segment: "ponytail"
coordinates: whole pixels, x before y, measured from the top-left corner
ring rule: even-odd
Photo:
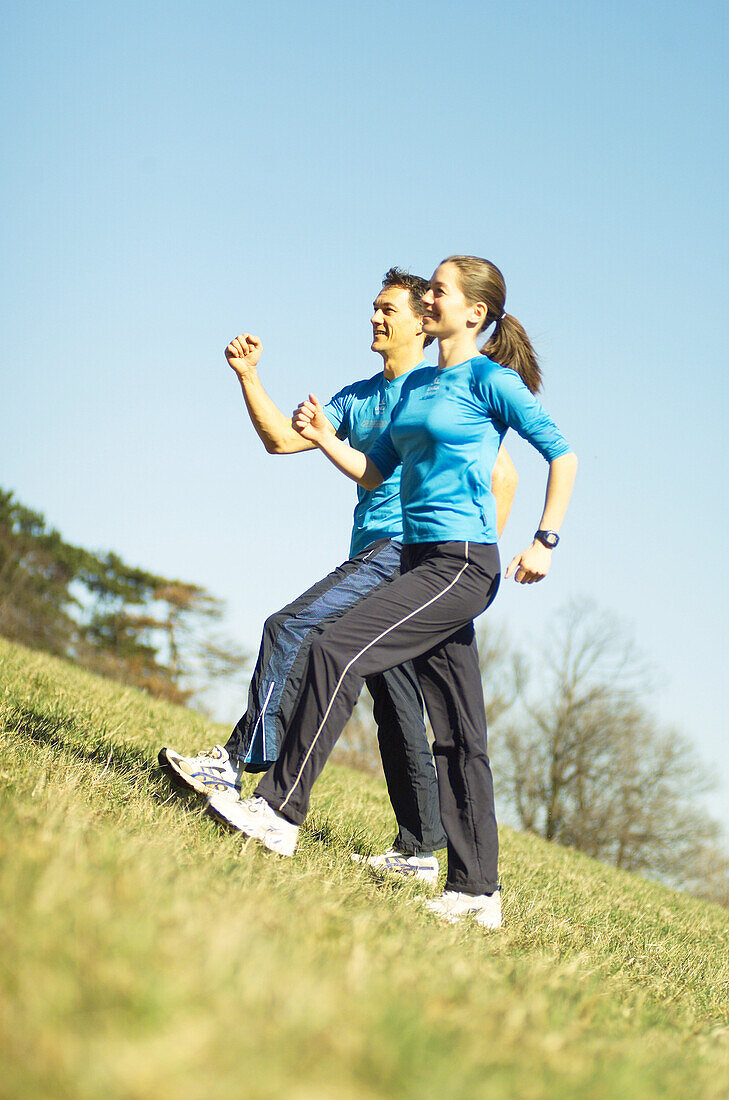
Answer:
[[[496,322],[494,332],[480,350],[483,354],[503,366],[514,370],[521,378],[528,389],[534,394],[540,390],[542,381],[540,369],[535,351],[523,327],[517,319],[504,312]]]
[[[443,263],[451,263],[458,269],[458,280],[462,293],[469,303],[483,302],[487,308],[487,315],[482,328],[495,323],[494,331],[481,349],[481,353],[503,366],[516,371],[531,393],[537,393],[541,387],[542,378],[535,351],[523,327],[515,317],[504,312],[506,285],[502,274],[496,266],[487,260],[471,256],[455,255],[447,258]]]

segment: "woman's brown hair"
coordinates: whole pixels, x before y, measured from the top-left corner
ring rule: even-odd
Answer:
[[[495,330],[481,349],[482,353],[501,365],[514,370],[532,393],[537,393],[541,386],[541,373],[534,349],[523,327],[517,319],[504,311],[506,296],[506,285],[501,271],[492,263],[482,258],[464,255],[451,255],[441,262],[453,264],[458,269],[458,283],[464,296],[469,303],[483,302],[487,307],[487,315],[481,329],[495,322]]]

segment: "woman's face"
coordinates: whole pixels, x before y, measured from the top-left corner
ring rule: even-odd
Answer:
[[[464,333],[474,335],[483,323],[487,309],[483,303],[469,304],[462,293],[458,281],[458,270],[453,263],[446,262],[438,266],[431,279],[430,288],[423,297],[426,310],[423,322],[423,329],[425,333],[441,339]]]

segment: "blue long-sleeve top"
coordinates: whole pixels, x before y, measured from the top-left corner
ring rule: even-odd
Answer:
[[[390,424],[367,454],[387,480],[398,466],[402,466],[400,489],[405,543],[456,541],[493,542],[497,541],[495,500],[491,491],[491,474],[501,442],[509,426],[529,442],[550,462],[571,449],[539,402],[516,373],[481,355],[461,364],[442,369],[432,366],[415,369],[406,376]]]

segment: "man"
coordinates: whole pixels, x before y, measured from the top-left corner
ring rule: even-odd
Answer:
[[[398,471],[375,491],[358,490],[349,560],[266,621],[245,712],[224,747],[218,746],[188,758],[167,747],[160,752],[160,764],[178,781],[206,796],[218,791],[237,799],[242,771],[264,771],[276,760],[296,699],[311,642],[324,628],[377,589],[399,575],[401,524]],[[373,868],[416,877],[435,887],[439,868],[433,852],[444,845],[433,759],[424,728],[422,700],[414,671],[410,663],[366,679],[378,728],[378,739],[388,791],[398,824],[398,834],[390,851],[366,860]],[[358,381],[339,391],[324,408],[333,432],[360,450],[367,451],[388,425],[407,373],[424,364],[423,297],[429,282],[396,268],[389,269],[374,304],[372,350],[382,357],[384,370],[371,378]],[[256,338],[244,333],[227,345],[226,358],[238,377],[251,421],[269,453],[293,453],[312,449],[266,393],[256,372],[262,346]],[[504,528],[518,480],[512,462],[502,447],[491,484],[496,498],[499,533]]]

